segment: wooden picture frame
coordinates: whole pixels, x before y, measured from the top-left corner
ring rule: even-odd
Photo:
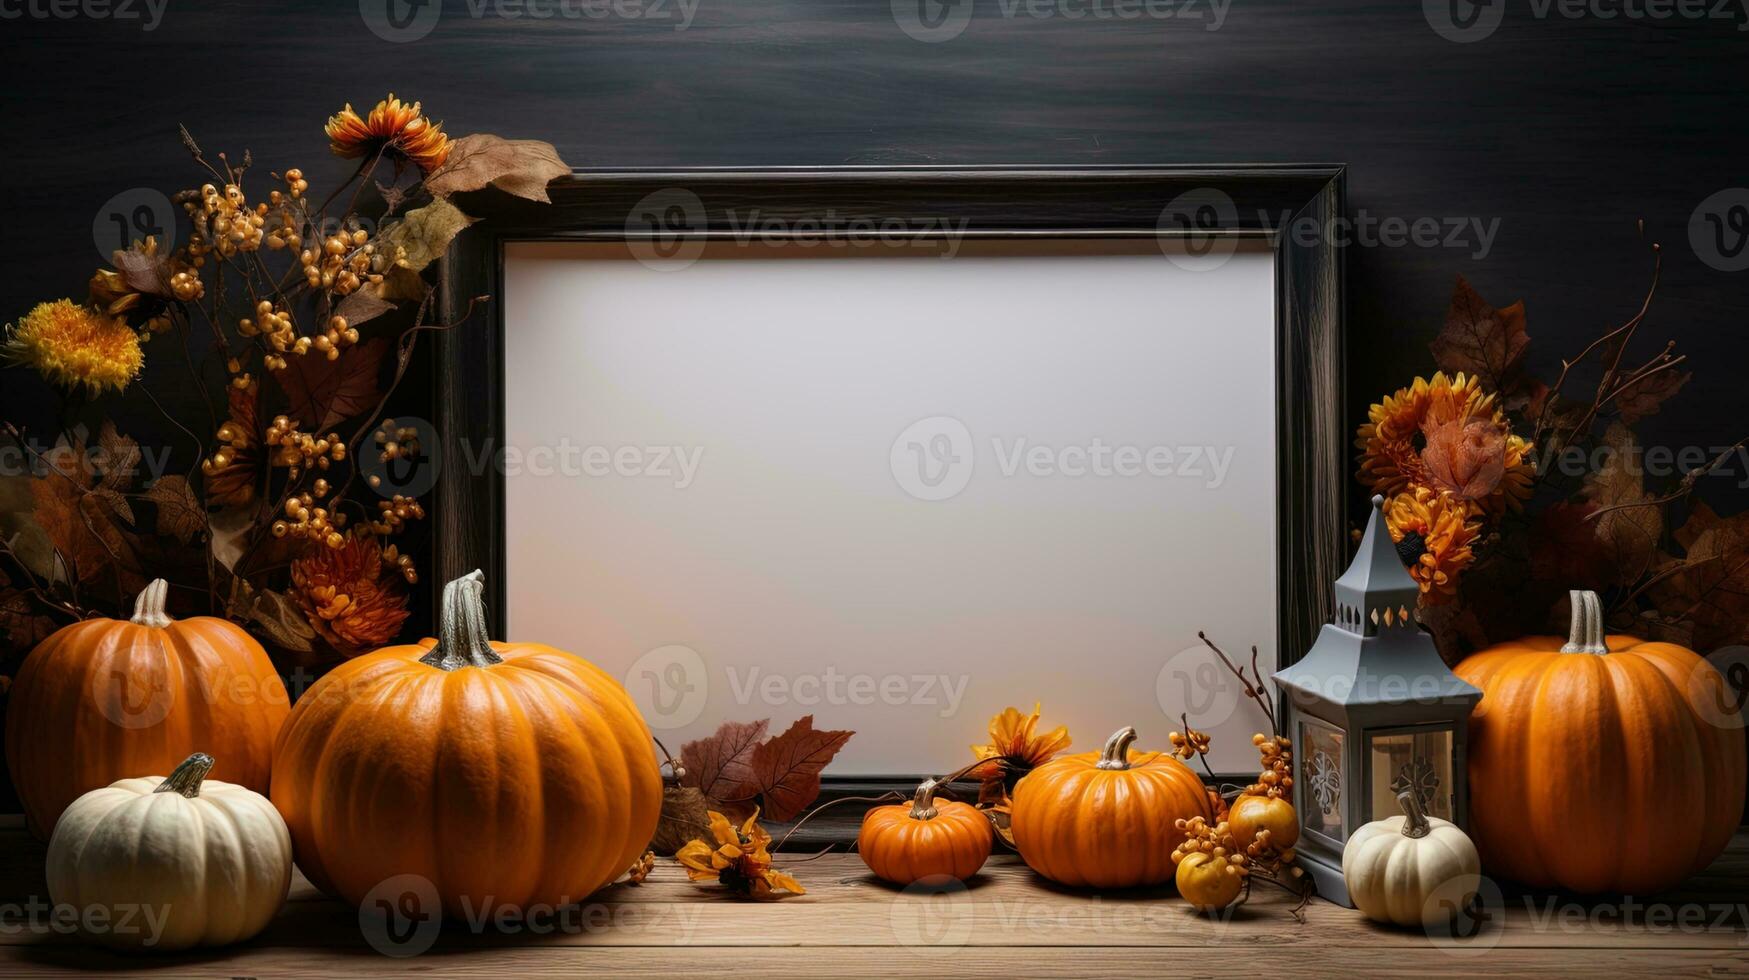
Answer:
[[[478,296],[492,297],[465,327],[437,335],[430,413],[446,460],[461,460],[474,447],[504,442],[504,249],[507,243],[557,241],[616,243],[659,249],[745,236],[734,215],[755,212],[782,228],[878,227],[885,221],[921,229],[948,224],[965,239],[1116,238],[1184,237],[1206,244],[1234,238],[1267,242],[1275,261],[1278,645],[1282,665],[1299,659],[1331,612],[1330,584],[1342,568],[1347,440],[1343,420],[1343,261],[1340,248],[1321,232],[1343,213],[1344,170],[1337,164],[1076,168],[836,168],[584,171],[550,185],[550,206],[484,193],[460,203],[481,220],[461,234],[444,259],[444,314],[458,319]],[[503,475],[491,466],[476,470],[451,465],[436,484],[432,587],[478,567],[487,573],[489,611],[497,636],[504,630],[506,549]],[[879,779],[828,780],[829,791],[897,789]],[[667,219],[639,215],[666,194],[685,205]]]

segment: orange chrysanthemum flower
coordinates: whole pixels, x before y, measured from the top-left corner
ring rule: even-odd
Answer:
[[[1472,544],[1479,531],[1466,506],[1448,494],[1435,492],[1423,486],[1391,498],[1385,509],[1387,526],[1401,558],[1420,587],[1423,605],[1442,605],[1455,597],[1458,577],[1474,560]]]
[[[339,548],[319,547],[306,557],[293,561],[290,568],[294,597],[317,632],[340,652],[352,656],[386,645],[396,637],[409,614],[405,589],[398,574],[386,573],[379,542],[373,537],[354,533]]]
[[[720,812],[708,811],[709,825],[714,842],[694,839],[675,853],[676,860],[687,869],[688,877],[693,881],[716,880],[737,895],[744,897],[773,897],[783,893],[804,894],[805,890],[794,877],[772,868],[769,851],[770,836],[757,822],[758,814],[757,810],[738,829]]]
[[[976,758],[987,762],[972,770],[968,777],[988,781],[999,779],[1011,787],[1019,778],[1070,746],[1071,740],[1066,726],[1060,726],[1041,735],[1036,733],[1042,706],[1036,702],[1031,715],[1022,715],[1015,707],[1009,707],[991,719],[989,726],[990,744],[971,746]]]
[[[1445,491],[1464,503],[1471,516],[1497,517],[1507,509],[1518,510],[1530,493],[1535,474],[1529,442],[1512,434],[1505,414],[1496,406],[1494,396],[1483,391],[1479,379],[1459,373],[1453,377],[1438,371],[1431,379],[1416,378],[1411,386],[1403,388],[1370,407],[1368,421],[1358,428],[1355,444],[1360,451],[1358,480],[1375,492],[1394,498],[1416,486]],[[1429,436],[1463,430],[1493,429],[1500,437],[1487,442],[1496,459],[1467,461],[1466,471],[1487,473],[1491,477],[1484,483],[1453,484],[1451,461],[1442,455],[1430,461],[1429,454],[1450,452],[1450,442],[1429,447]]]
[[[362,119],[348,102],[342,111],[329,119],[325,129],[335,155],[345,158],[362,157],[382,149],[406,158],[428,174],[447,161],[451,142],[440,126],[422,115],[420,102],[404,103],[391,94],[380,102]]]
[[[143,367],[143,353],[138,335],[120,318],[112,317],[66,299],[38,304],[16,326],[10,327],[3,349],[4,359],[30,367],[49,382],[67,388],[85,387],[94,397],[108,390],[123,391]]]

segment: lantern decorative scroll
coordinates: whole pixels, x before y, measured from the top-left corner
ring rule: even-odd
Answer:
[[[1419,587],[1403,566],[1384,522],[1382,497],[1375,496],[1364,536],[1352,564],[1335,583],[1336,613],[1304,658],[1273,675],[1283,692],[1286,731],[1296,744],[1295,806],[1303,824],[1299,851],[1322,897],[1353,907],[1341,877],[1342,853],[1349,836],[1364,824],[1401,812],[1397,793],[1414,792],[1425,813],[1467,826],[1466,745],[1468,717],[1482,692],[1456,676],[1441,659],[1431,637],[1418,627]]]

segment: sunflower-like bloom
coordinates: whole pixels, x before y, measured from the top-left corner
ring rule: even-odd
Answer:
[[[38,304],[15,326],[9,328],[3,351],[6,360],[30,367],[48,381],[66,388],[85,387],[94,397],[108,390],[122,391],[139,374],[144,359],[139,337],[124,321],[64,299]]]
[[[1019,778],[1070,746],[1071,739],[1066,726],[1060,726],[1041,735],[1036,733],[1042,706],[1037,702],[1031,715],[1022,715],[1015,707],[1008,707],[990,720],[989,727],[990,744],[971,746],[976,759],[987,761],[970,772],[969,777],[987,781],[1000,779],[1011,788]]]
[[[1442,605],[1455,597],[1458,577],[1474,560],[1472,544],[1480,529],[1465,505],[1448,494],[1436,492],[1425,487],[1417,487],[1391,499],[1385,507],[1386,523],[1399,555],[1420,587],[1423,605]]]
[[[783,893],[804,894],[806,890],[791,876],[772,868],[768,847],[771,837],[757,822],[757,809],[738,829],[722,813],[708,811],[709,826],[714,842],[697,839],[690,841],[676,852],[676,860],[686,868],[690,879],[696,881],[715,879],[739,896],[765,898]]]
[[[350,657],[385,645],[396,637],[409,614],[406,593],[399,574],[387,573],[378,540],[367,535],[351,534],[339,548],[319,547],[307,556],[291,562],[292,594],[315,630],[335,648]]]
[[[1368,421],[1358,428],[1355,444],[1360,451],[1358,479],[1374,492],[1395,498],[1418,486],[1444,491],[1461,501],[1472,516],[1497,517],[1507,509],[1518,510],[1530,493],[1535,474],[1529,441],[1511,434],[1509,422],[1491,394],[1483,392],[1479,379],[1460,373],[1450,377],[1439,371],[1430,379],[1420,378],[1370,407]],[[1474,460],[1469,468],[1499,475],[1480,484],[1451,485],[1449,460],[1438,458],[1430,467],[1429,453],[1449,453],[1452,444],[1430,445],[1430,435],[1455,429],[1475,429],[1478,423],[1501,434],[1488,445],[1496,456],[1484,467]]]
[[[420,102],[404,103],[392,94],[373,107],[367,116],[361,118],[349,103],[337,114],[329,119],[325,129],[335,155],[345,158],[362,157],[382,149],[398,154],[418,166],[422,172],[430,173],[446,161],[450,151],[449,137],[441,131],[442,123],[434,123],[422,115]]]

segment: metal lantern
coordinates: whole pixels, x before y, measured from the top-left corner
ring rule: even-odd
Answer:
[[[1353,563],[1335,583],[1336,613],[1303,659],[1273,675],[1283,692],[1285,733],[1293,740],[1295,755],[1294,802],[1302,828],[1298,850],[1322,897],[1353,907],[1341,874],[1342,853],[1349,836],[1365,823],[1402,813],[1396,794],[1404,789],[1416,793],[1424,813],[1467,825],[1466,744],[1468,716],[1482,693],[1455,675],[1441,659],[1430,636],[1417,627],[1418,585],[1405,569],[1384,523],[1383,498],[1375,495],[1367,527]]]

